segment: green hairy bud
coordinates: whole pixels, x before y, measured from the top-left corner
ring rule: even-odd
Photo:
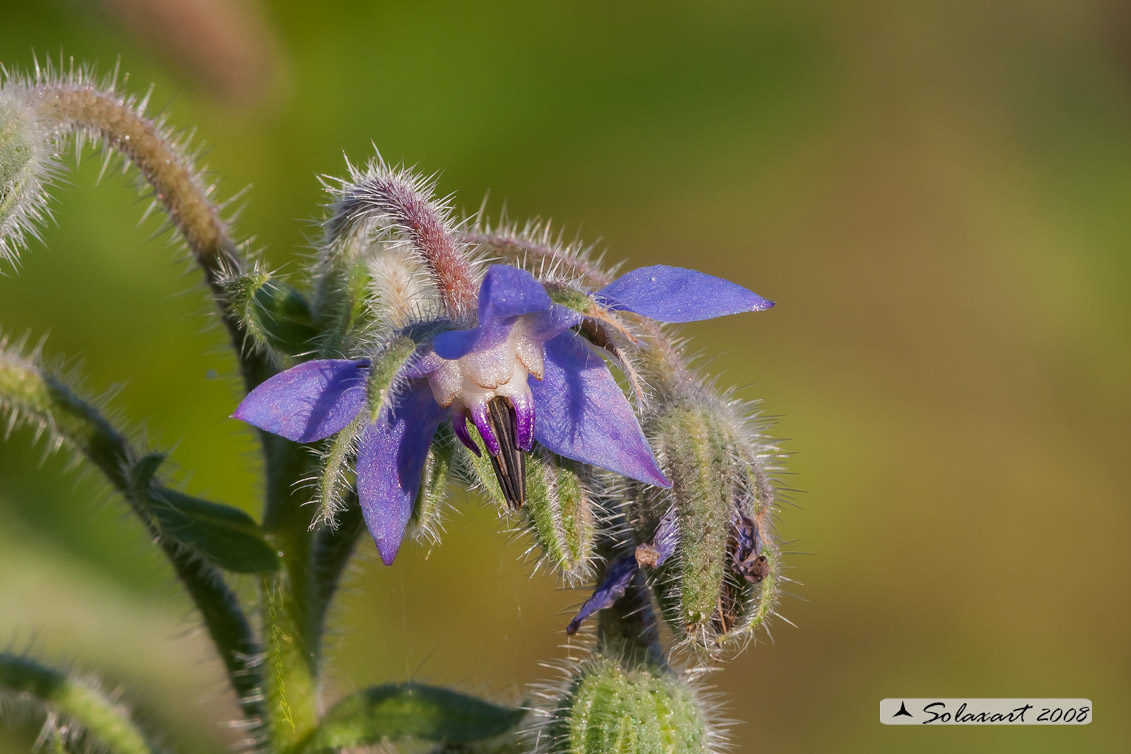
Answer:
[[[702,754],[718,750],[712,745],[716,737],[692,688],[676,671],[658,663],[646,662],[635,663],[598,655],[583,666],[550,712],[544,714],[545,721],[534,733],[538,751],[548,754]]]
[[[47,215],[47,186],[55,170],[55,162],[48,130],[44,128],[26,94],[0,80],[0,259],[14,262],[18,250],[27,244],[27,236],[38,237],[38,227]]]
[[[672,489],[640,488],[636,496],[635,523],[640,541],[647,541],[665,512],[674,505],[681,534],[677,555],[650,574],[649,580],[665,618],[676,633],[694,645],[709,651],[739,645],[772,614],[779,587],[780,555],[768,532],[774,495],[760,459],[750,448],[750,441],[718,406],[677,403],[654,417],[648,426],[661,467],[672,482]]]

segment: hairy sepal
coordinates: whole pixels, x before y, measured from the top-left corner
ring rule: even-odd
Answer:
[[[415,540],[437,543],[443,530],[443,517],[448,504],[449,487],[453,476],[455,456],[455,441],[448,425],[442,424],[437,432],[425,463],[420,487],[409,524],[408,534]]]
[[[16,264],[18,252],[26,246],[29,238],[38,238],[42,224],[49,216],[47,207],[50,187],[58,168],[51,142],[51,134],[30,104],[28,94],[10,79],[0,79],[0,260]]]

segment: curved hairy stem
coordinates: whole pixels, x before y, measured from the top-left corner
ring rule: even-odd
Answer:
[[[282,568],[261,581],[263,612],[263,689],[267,723],[267,735],[272,751],[287,752],[317,725],[317,668],[319,635],[316,605],[318,588],[313,562],[313,536],[309,530],[310,514],[305,504],[310,498],[299,482],[308,476],[310,456],[305,447],[271,435],[267,440],[268,464],[267,507],[263,526],[269,541],[282,557]]]
[[[243,337],[237,320],[228,309],[223,283],[226,276],[240,270],[242,266],[236,246],[211,197],[212,187],[206,184],[181,147],[167,136],[161,126],[145,116],[145,106],[118,94],[110,87],[98,87],[84,73],[58,77],[47,71],[26,84],[26,97],[39,123],[57,136],[70,133],[97,140],[130,162],[153,189],[155,201],[161,205],[188,246],[195,261],[201,269],[232,340],[246,385],[249,390],[274,372],[264,355],[242,348]],[[6,88],[19,89],[22,81],[15,79],[6,83]]]
[[[38,701],[50,712],[78,725],[113,754],[155,754],[159,751],[138,728],[122,705],[112,701],[92,684],[36,662],[28,658],[7,653],[0,653],[0,691],[28,696]]]
[[[56,443],[70,446],[100,470],[110,484],[120,493],[164,553],[201,614],[206,628],[227,670],[230,682],[248,719],[255,720],[261,716],[257,662],[259,651],[258,643],[235,595],[227,585],[219,569],[194,555],[160,528],[156,509],[172,491],[155,484],[139,485],[134,483],[132,471],[143,458],[93,405],[79,397],[59,379],[41,368],[34,360],[13,354],[0,340],[0,413],[8,413],[11,423],[24,422],[33,424],[48,432]]]

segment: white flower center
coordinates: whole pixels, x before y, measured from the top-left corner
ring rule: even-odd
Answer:
[[[436,401],[445,409],[458,403],[457,408],[484,405],[495,397],[505,397],[514,400],[529,397],[528,376],[532,374],[541,381],[544,373],[543,345],[540,341],[530,336],[525,322],[521,319],[513,327],[506,340],[490,348],[474,350],[458,360],[443,360],[439,369],[429,375],[428,380]]]

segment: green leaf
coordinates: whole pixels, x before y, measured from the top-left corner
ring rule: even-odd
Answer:
[[[239,509],[194,498],[172,490],[162,489],[154,492],[152,510],[163,533],[224,569],[239,573],[257,573],[274,571],[280,566],[277,552],[269,545],[255,520]]]
[[[238,573],[261,573],[277,570],[280,564],[278,553],[266,540],[262,529],[252,517],[234,507],[202,500],[156,484],[155,477],[166,456],[160,453],[151,453],[135,461],[129,470],[131,494],[145,501],[145,506],[160,534],[226,570]]]
[[[406,683],[384,685],[365,689],[345,697],[327,713],[319,727],[299,750],[310,754],[331,749],[397,741],[411,738],[438,743],[469,743],[500,735],[515,727],[525,714],[524,710],[500,706],[447,689]]]

